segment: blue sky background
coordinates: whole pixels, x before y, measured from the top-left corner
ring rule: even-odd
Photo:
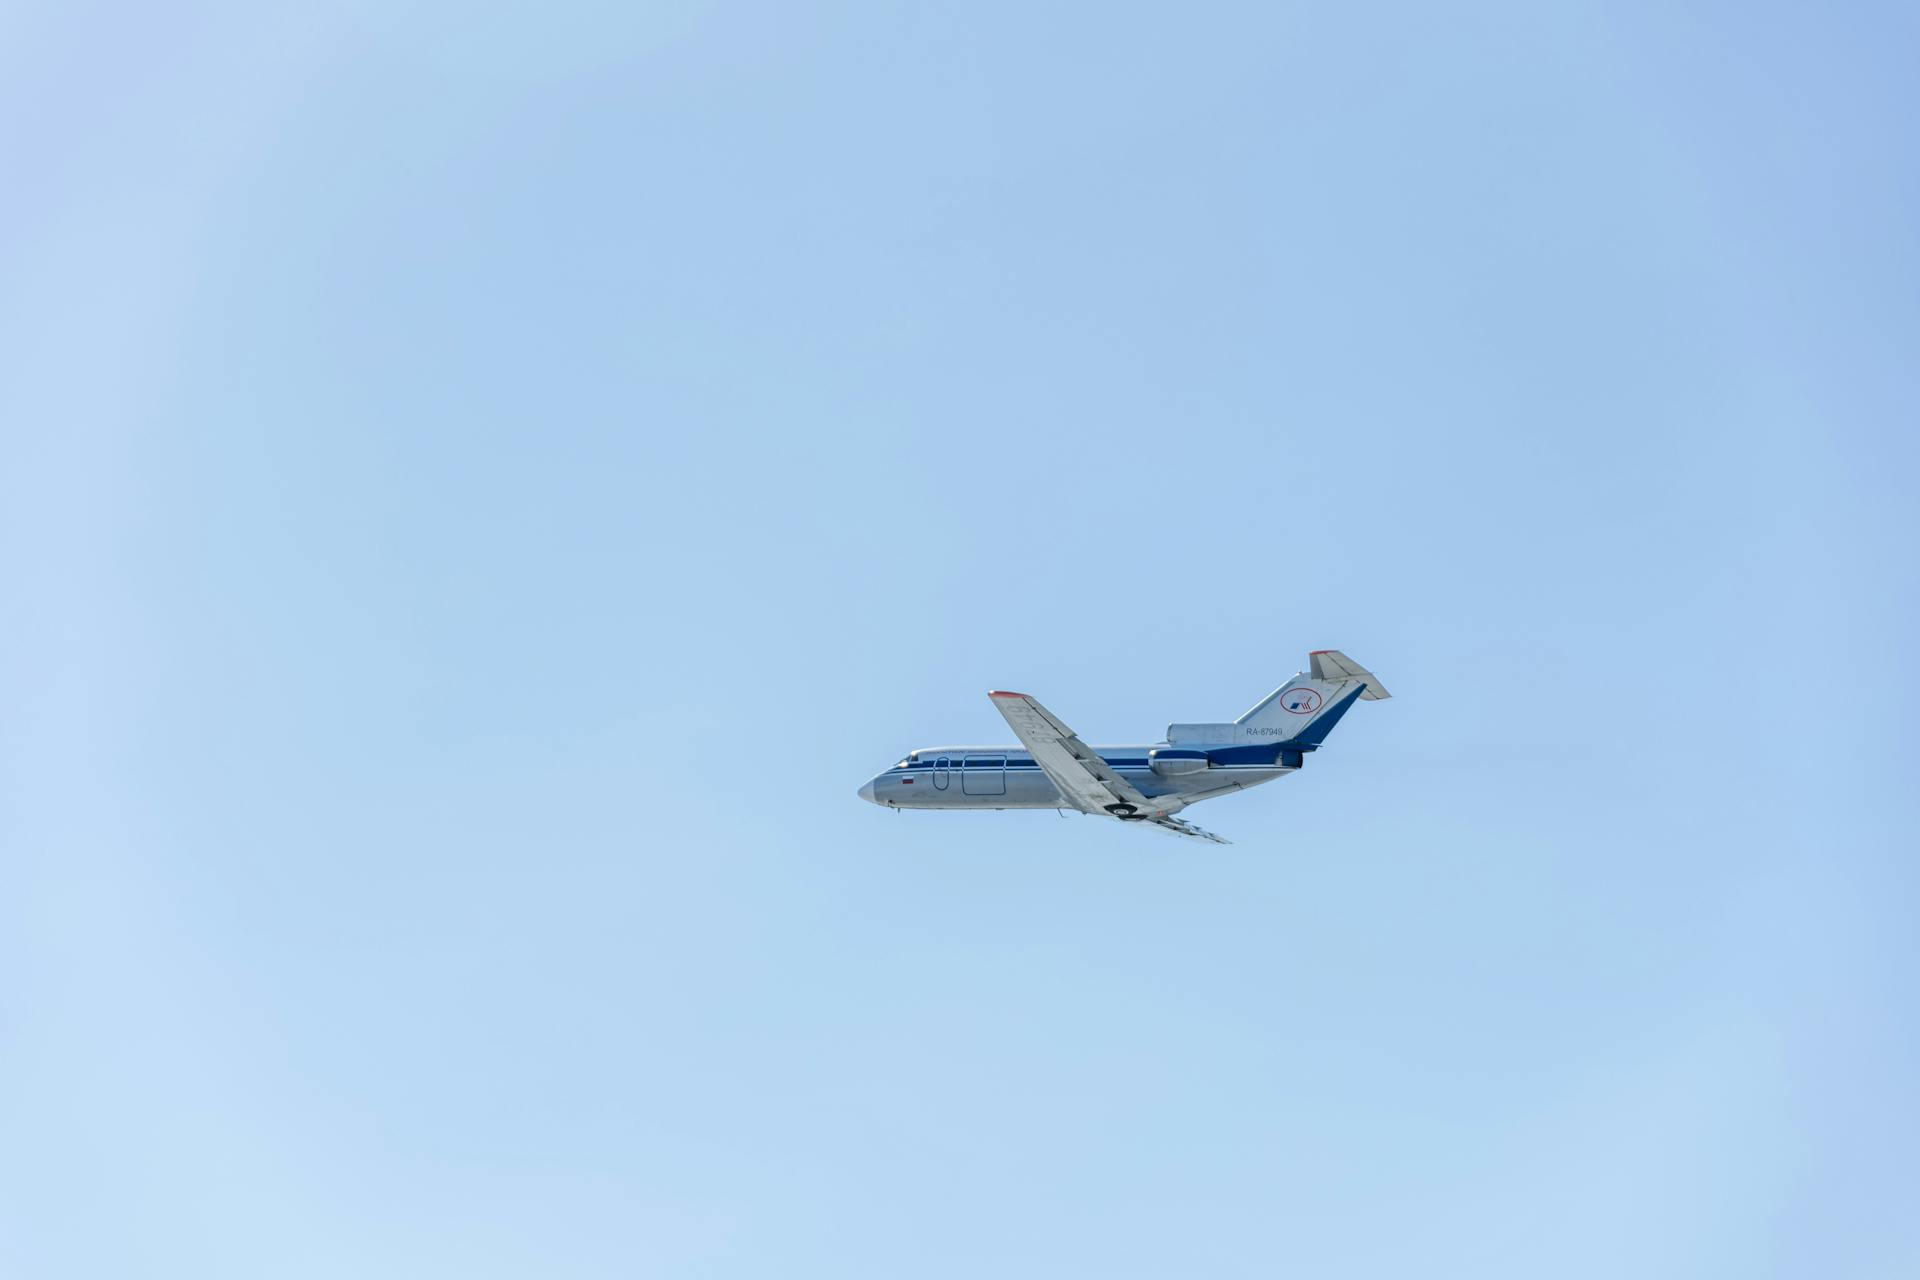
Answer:
[[[1920,182],[1911,6],[1663,3],[1468,6],[692,4],[341,5],[0,9],[0,585],[0,1270],[18,1276],[1894,1276],[1920,1273],[1914,707]],[[1356,711],[1300,777],[1194,814],[1237,842],[1224,850],[1050,813],[891,816],[853,789],[911,746],[1008,738],[983,691],[1028,688],[1093,741],[1151,740],[1170,720],[1232,718],[1328,645],[1375,668],[1397,697]]]

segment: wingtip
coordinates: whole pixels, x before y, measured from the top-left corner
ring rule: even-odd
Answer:
[[[989,696],[995,698],[1010,698],[1023,699],[1028,697],[1028,695],[1018,692],[999,690],[989,691]]]

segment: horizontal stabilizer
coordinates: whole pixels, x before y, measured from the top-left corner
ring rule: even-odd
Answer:
[[[1310,656],[1311,674],[1315,680],[1331,684],[1351,680],[1364,681],[1367,687],[1360,700],[1382,700],[1391,696],[1371,672],[1355,663],[1339,650],[1314,651]]]

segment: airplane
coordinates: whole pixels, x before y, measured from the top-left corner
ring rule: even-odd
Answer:
[[[988,695],[1020,740],[1021,746],[955,746],[917,749],[857,789],[860,798],[890,809],[1070,809],[1131,823],[1145,823],[1177,835],[1228,845],[1230,841],[1173,816],[1196,802],[1235,792],[1297,772],[1355,702],[1390,698],[1376,676],[1335,649],[1311,652],[1308,671],[1299,673],[1232,723],[1171,724],[1164,742],[1150,745],[1090,747],[1035,699],[1021,692],[993,691]]]

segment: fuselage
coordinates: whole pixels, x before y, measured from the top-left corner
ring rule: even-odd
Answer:
[[[917,749],[858,789],[861,797],[879,805],[903,809],[1035,809],[1072,807],[1023,746],[949,746]],[[1094,747],[1109,767],[1148,797],[1177,796],[1185,802],[1225,794],[1279,778],[1298,769],[1301,754],[1271,747],[1250,751],[1230,747],[1188,748],[1160,744]]]

